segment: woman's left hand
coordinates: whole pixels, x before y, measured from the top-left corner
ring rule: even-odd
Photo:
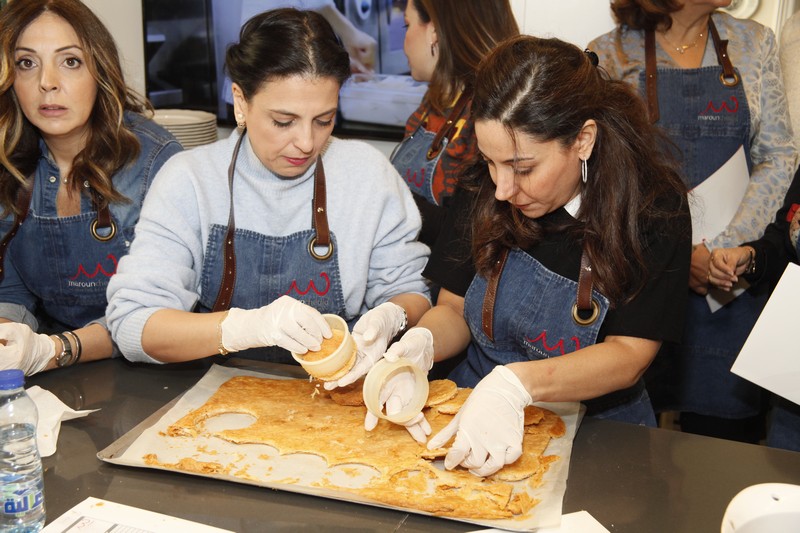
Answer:
[[[515,462],[522,455],[522,442],[524,430],[524,408],[532,403],[532,398],[514,372],[504,366],[497,366],[479,382],[457,414],[449,424],[429,441],[427,447],[431,450],[442,447],[455,435],[455,440],[445,458],[445,468],[452,469],[458,465],[462,465],[475,475],[484,477],[492,474],[507,464]]]

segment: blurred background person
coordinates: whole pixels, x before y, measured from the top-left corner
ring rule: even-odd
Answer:
[[[304,10],[312,10],[321,14],[332,27],[340,39],[350,58],[350,68],[352,73],[372,73],[375,69],[377,45],[375,38],[365,33],[354,26],[352,22],[339,11],[332,0],[243,0],[241,4],[241,22],[242,26],[252,17],[265,11],[289,7]],[[233,106],[233,96],[231,90],[231,78],[226,75],[222,85],[222,95],[225,102]]]
[[[763,436],[764,390],[730,372],[730,368],[768,298],[768,290],[736,291],[732,302],[713,291],[708,300],[710,250],[758,239],[780,206],[797,165],[774,33],[752,20],[739,20],[715,10],[729,5],[731,0],[613,0],[611,6],[619,26],[588,45],[600,55],[600,63],[614,78],[624,80],[640,90],[647,102],[650,119],[665,130],[679,152],[684,180],[692,191],[693,247],[689,285],[689,304],[685,331],[682,342],[666,344],[645,377],[656,411],[678,410],[683,431],[756,443]]]
[[[407,183],[421,212],[423,223],[420,241],[432,246],[438,236],[449,198],[453,193],[464,162],[475,156],[476,148],[473,123],[469,110],[477,65],[499,41],[518,35],[519,30],[508,0],[408,0],[405,12],[406,33],[404,48],[412,78],[430,84],[419,107],[408,119],[403,140],[391,156],[392,163]]]
[[[754,288],[765,286],[772,292],[789,262],[799,263],[800,251],[800,180],[800,169],[798,169],[786,195],[783,205],[776,215],[774,220],[767,228],[762,238],[731,248],[714,249],[711,253],[709,277],[710,282],[722,290],[730,290],[742,277]],[[800,451],[800,406],[789,400],[772,394],[771,412],[768,418],[766,444],[770,446]]]
[[[0,368],[21,368],[27,374],[84,361],[110,357],[114,348],[105,324],[106,286],[120,259],[128,250],[144,197],[157,170],[182,147],[169,133],[145,117],[153,108],[125,85],[114,39],[93,12],[78,0],[29,0],[10,3],[0,11],[2,54],[0,73],[0,201],[3,205],[0,285]]]
[[[794,133],[795,147],[800,151],[800,11],[796,11],[784,24],[781,31],[779,52],[785,88],[792,127]]]

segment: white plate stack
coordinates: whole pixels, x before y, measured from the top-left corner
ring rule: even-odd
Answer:
[[[208,112],[197,110],[173,109],[156,109],[153,120],[172,133],[185,149],[217,141],[218,136],[216,116]]]

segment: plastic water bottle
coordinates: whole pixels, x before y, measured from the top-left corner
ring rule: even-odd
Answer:
[[[38,532],[44,527],[45,520],[44,492],[41,459],[38,452],[36,441],[36,429],[38,417],[36,406],[24,389],[24,373],[20,370],[0,370],[0,482],[2,486],[2,513],[0,513],[0,531],[7,533]]]

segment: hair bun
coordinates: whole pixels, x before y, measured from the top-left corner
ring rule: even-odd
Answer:
[[[597,67],[599,64],[599,58],[597,54],[593,51],[588,48],[584,50],[584,52],[588,57],[593,66]]]

